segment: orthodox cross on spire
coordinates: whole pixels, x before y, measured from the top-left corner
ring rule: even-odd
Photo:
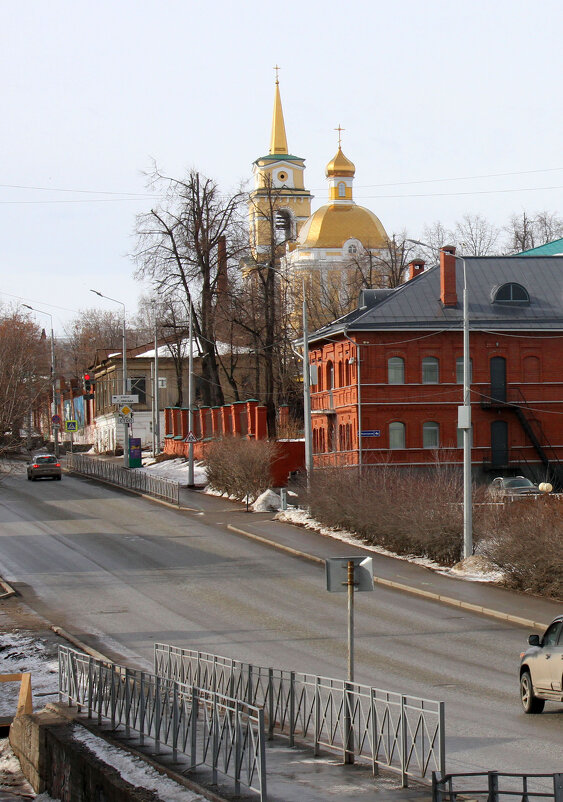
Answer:
[[[274,69],[276,74],[275,83],[278,84],[279,84],[279,71],[281,68],[277,65],[275,65],[273,69]]]
[[[341,147],[341,132],[345,130],[340,125],[336,128],[334,130],[338,131],[338,144],[339,150]]]

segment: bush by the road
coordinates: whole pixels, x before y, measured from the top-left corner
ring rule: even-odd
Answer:
[[[463,512],[460,502],[463,496],[462,480],[459,474],[446,467],[437,465],[430,475],[400,472],[390,465],[364,469],[361,474],[355,469],[329,469],[314,473],[309,502],[311,515],[325,525],[341,528],[357,533],[369,543],[381,546],[401,555],[407,554],[427,557],[445,565],[452,565],[460,559],[462,550]]]
[[[309,504],[312,517],[327,526],[348,530],[358,535],[368,543],[386,548],[400,555],[414,555],[429,558],[442,565],[451,566],[461,559],[463,544],[463,490],[461,473],[439,464],[428,474],[400,471],[390,465],[366,468],[360,473],[355,469],[327,469],[313,474]],[[474,488],[473,499],[473,537],[478,553],[483,554],[504,573],[506,585],[511,588],[563,599],[563,500],[554,496],[495,504],[490,504],[483,486]]]
[[[270,467],[276,452],[275,443],[262,440],[245,440],[234,436],[211,442],[205,458],[208,483],[217,491],[243,502],[247,497],[252,501],[271,486]]]
[[[481,543],[481,552],[502,569],[508,586],[520,590],[548,596],[563,600],[563,500],[556,495],[531,499],[517,499],[503,504],[489,505],[484,509],[482,524],[489,534]]]

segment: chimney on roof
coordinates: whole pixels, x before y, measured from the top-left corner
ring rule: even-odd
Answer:
[[[424,271],[425,264],[424,260],[418,259],[412,259],[407,266],[408,268],[408,280],[411,280]]]
[[[441,247],[440,254],[440,299],[443,306],[448,307],[455,307],[457,304],[456,279],[456,269],[455,246],[448,245]]]

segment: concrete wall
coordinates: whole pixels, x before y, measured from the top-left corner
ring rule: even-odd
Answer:
[[[159,797],[151,791],[135,787],[121,778],[118,771],[100,760],[82,744],[72,737],[72,731],[75,724],[59,713],[54,705],[37,713],[15,717],[10,729],[10,744],[20,762],[23,774],[37,793],[47,792],[63,802],[157,802]]]

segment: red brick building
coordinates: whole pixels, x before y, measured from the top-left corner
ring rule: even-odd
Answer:
[[[409,281],[395,289],[363,291],[358,309],[309,336],[313,383],[311,391],[314,464],[318,466],[383,464],[424,467],[439,461],[462,465],[462,432],[457,429],[457,407],[463,403],[463,263],[449,247],[441,249],[440,264],[425,270],[423,262],[411,262]],[[563,475],[563,257],[465,257],[469,308],[472,426],[472,464],[475,478],[491,477],[489,473],[522,473],[540,480]]]

